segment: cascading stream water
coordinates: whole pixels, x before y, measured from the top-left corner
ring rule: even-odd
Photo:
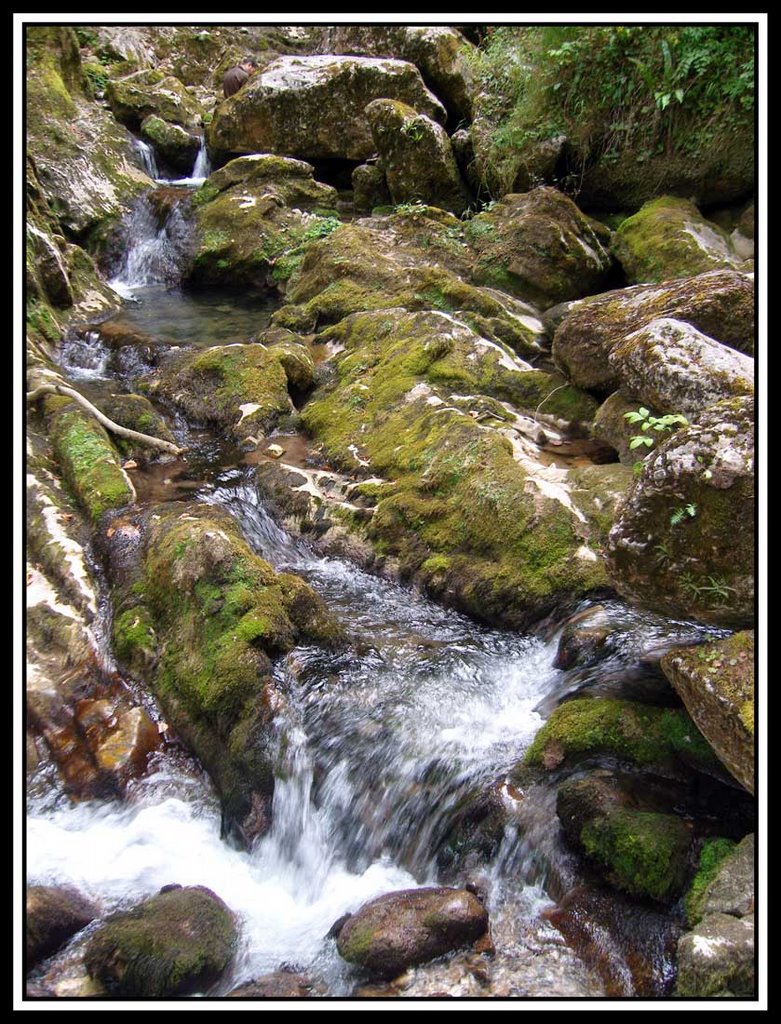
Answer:
[[[178,284],[192,245],[192,230],[181,203],[176,200],[162,207],[145,195],[136,202],[130,216],[123,225],[122,259],[108,284],[124,296],[132,298],[135,289],[161,285],[171,287]]]

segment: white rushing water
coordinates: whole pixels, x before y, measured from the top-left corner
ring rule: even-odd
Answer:
[[[124,297],[133,298],[136,289],[157,285],[172,286],[179,283],[183,265],[187,258],[192,242],[192,230],[180,203],[175,202],[163,211],[145,195],[135,203],[132,213],[123,226],[122,259],[109,283],[112,288]]]

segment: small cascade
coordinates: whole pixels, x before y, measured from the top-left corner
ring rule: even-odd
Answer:
[[[206,147],[205,138],[202,138],[200,148],[197,155],[191,177],[192,183],[201,182],[207,178],[211,172],[211,164]]]
[[[72,380],[107,380],[109,375],[108,366],[111,352],[103,343],[97,331],[86,331],[83,335],[69,334],[64,338],[60,351],[60,364]]]
[[[140,155],[144,169],[148,176],[154,180],[158,180],[159,174],[154,149],[147,143],[140,139],[134,139],[134,147]]]
[[[120,264],[109,283],[119,293],[127,296],[133,289],[155,286],[173,287],[178,284],[191,253],[193,238],[192,228],[185,214],[179,195],[171,194],[171,189],[157,189],[139,199],[122,228],[122,256]]]

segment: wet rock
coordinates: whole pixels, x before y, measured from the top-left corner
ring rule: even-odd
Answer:
[[[27,244],[43,289],[48,300],[57,307],[71,307],[75,301],[64,256],[50,235],[36,227],[33,223],[27,223]]]
[[[559,788],[557,796],[557,814],[569,841],[584,852],[589,860],[603,872],[610,883],[630,895],[668,902],[680,895],[686,881],[692,834],[686,822],[676,815],[660,813],[633,806],[630,798],[607,772],[593,772],[582,778],[569,780]]]
[[[562,630],[554,663],[555,668],[566,670],[576,665],[588,664],[593,662],[615,627],[601,605],[595,605],[569,618]]]
[[[524,758],[524,764],[551,770],[596,755],[605,755],[626,763],[648,768],[664,775],[681,775],[681,755],[685,754],[687,764],[696,763],[704,773],[718,772],[718,763],[712,750],[684,711],[679,709],[654,707],[636,702],[604,698],[581,698],[568,701],[556,709],[535,737]]]
[[[598,291],[613,264],[608,249],[610,234],[608,229],[584,216],[574,203],[555,188],[544,186],[522,195],[507,195],[490,209],[473,217],[466,229],[468,239],[476,254],[473,276],[478,283],[495,286],[545,308]]]
[[[621,595],[653,610],[675,617],[691,617],[706,623],[734,628],[751,626],[754,613],[754,494],[753,401],[747,397],[716,402],[696,426],[683,427],[647,455],[633,491],[628,496],[609,535],[607,549],[608,567],[613,584]]]
[[[305,974],[283,970],[279,970],[272,973],[242,984],[228,993],[226,998],[263,999],[312,998],[326,994],[322,985]]]
[[[364,55],[378,57],[398,58],[416,65],[427,85],[444,104],[450,114],[459,119],[471,119],[472,96],[475,86],[469,58],[476,50],[458,29],[444,25],[427,26],[413,25],[338,25],[322,27],[318,32],[317,47],[319,52],[326,53]]]
[[[678,947],[678,976],[675,992],[676,996],[704,998],[716,996],[727,997],[734,996],[753,997],[755,993],[755,956],[753,915],[737,918],[720,913],[711,913],[702,920],[697,928],[682,937]]]
[[[210,149],[230,153],[267,152],[307,159],[341,158],[361,161],[372,155],[374,146],[364,111],[367,104],[378,98],[397,99],[442,122],[446,115],[440,103],[425,87],[417,69],[405,61],[345,56],[324,55],[303,57],[287,56],[280,57],[250,79],[240,91],[219,106],[207,131]]]
[[[179,125],[170,123],[153,113],[143,119],[140,126],[140,133],[143,139],[152,146],[158,159],[166,166],[187,177],[192,171],[201,143],[200,136],[187,131]]]
[[[160,741],[158,729],[143,708],[134,707],[119,714],[105,739],[97,747],[95,756],[99,767],[123,782],[141,773],[146,766],[148,756],[159,747]]]
[[[130,394],[116,394],[100,400],[99,407],[104,414],[121,426],[176,444],[176,440],[165,419],[145,396]],[[114,435],[117,440],[117,447],[124,456],[137,460],[153,457],[160,451],[149,446]]]
[[[144,678],[164,706],[167,721],[206,767],[222,797],[225,821],[245,844],[269,829],[273,788],[273,721],[282,700],[272,682],[270,655],[286,651],[306,637],[328,645],[338,643],[341,633],[316,594],[297,577],[278,573],[250,551],[231,515],[213,506],[175,503],[156,507],[140,525],[144,540],[136,550],[137,564],[123,562],[111,566],[116,610],[114,636],[116,654],[132,665],[135,649],[141,662],[151,664]],[[151,644],[161,652],[158,658],[149,657]]]
[[[754,394],[754,360],[706,336],[690,325],[674,319],[666,318],[652,321],[641,329],[627,336],[613,348],[608,361],[620,383],[622,391],[647,406],[680,413],[695,421],[718,400]]]
[[[186,87],[174,76],[167,76],[160,71],[144,69],[119,79],[110,79],[106,89],[107,100],[116,119],[134,130],[138,129],[146,118],[153,116],[167,123],[189,129],[197,128],[201,122],[202,113],[196,100]]]
[[[627,279],[631,284],[680,278],[719,269],[742,269],[743,261],[735,252],[726,233],[703,217],[695,205],[687,200],[666,196],[647,202],[639,212],[623,221],[616,232],[613,241],[613,252],[625,271]]]
[[[503,838],[508,820],[508,813],[498,787],[465,798],[466,805],[454,818],[438,850],[437,863],[443,874],[443,880],[449,880],[463,876],[465,872],[477,866],[490,863],[496,854]],[[470,882],[464,887],[483,902],[485,896],[476,883]]]
[[[98,916],[98,909],[88,900],[77,892],[66,888],[46,886],[29,886],[26,892],[26,970],[28,971],[41,960],[49,956],[62,946],[72,936],[83,928]]]
[[[169,399],[194,422],[213,424],[241,439],[267,434],[281,418],[295,411],[291,401],[289,388],[302,395],[314,383],[314,366],[306,347],[290,332],[280,330],[262,335],[266,340],[278,342],[268,346],[262,344],[220,346],[186,353],[168,364],[155,379],[146,382],[145,386],[157,396]]]
[[[379,206],[385,206],[391,204],[391,198],[384,172],[381,167],[371,164],[360,164],[352,173],[353,199],[356,211],[370,211]]]
[[[441,126],[404,103],[386,99],[378,99],[367,105],[366,115],[370,123],[375,144],[381,156],[388,187],[393,203],[422,202],[461,214],[469,204],[469,194],[461,178],[448,136]]]
[[[159,894],[128,911],[111,915],[90,940],[85,952],[85,962],[90,976],[99,981],[111,996],[129,998],[163,998],[207,991],[220,977],[233,955],[238,935],[235,918],[226,905],[210,890],[202,886],[180,888]]]
[[[657,319],[670,317],[687,323],[709,337],[741,352],[754,354],[754,286],[750,276],[731,270],[715,270],[661,285],[642,285],[621,289],[572,304],[555,330],[552,351],[555,361],[574,383],[587,388],[606,392],[619,387],[620,379],[609,360],[612,350],[629,335]]]
[[[754,631],[745,631],[709,644],[673,650],[662,658],[662,668],[683,701],[696,724],[733,776],[750,792],[754,793]]]
[[[391,979],[412,965],[422,963],[469,944],[484,934],[488,925],[488,913],[476,898],[465,890],[434,888],[389,893],[363,905],[343,926],[337,940],[337,949],[343,958],[375,975]]]

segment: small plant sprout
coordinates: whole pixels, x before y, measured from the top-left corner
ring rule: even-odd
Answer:
[[[670,522],[673,527],[677,526],[688,517],[693,519],[697,514],[697,505],[690,503],[674,510],[671,516]]]
[[[677,426],[688,426],[688,420],[681,414],[674,413],[658,417],[651,415],[650,410],[642,406],[636,411],[631,411],[624,414],[624,418],[631,424],[640,424],[641,434],[631,436],[629,448],[633,450],[641,446],[652,448],[654,444],[654,438],[648,435],[650,431],[658,432],[674,430]]]

